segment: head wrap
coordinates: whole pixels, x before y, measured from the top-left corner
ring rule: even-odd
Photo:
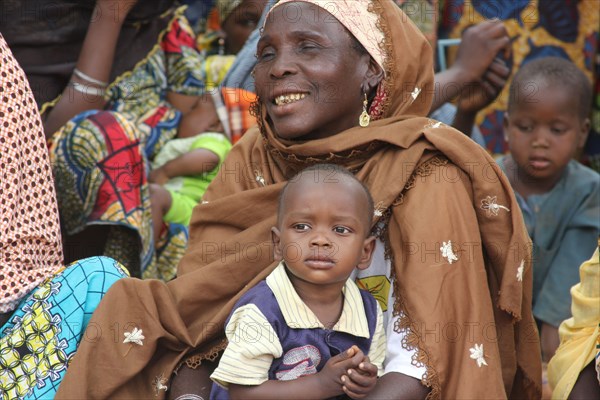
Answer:
[[[113,286],[94,314],[91,324],[108,329],[133,322],[143,331],[147,341],[131,350],[107,335],[82,343],[60,388],[59,397],[71,398],[100,397],[148,397],[155,394],[149,382],[161,377],[170,378],[172,370],[193,351],[196,365],[203,359],[215,359],[226,344],[223,324],[236,301],[244,292],[266,277],[275,267],[269,229],[276,224],[277,199],[284,184],[299,170],[320,162],[336,163],[352,171],[371,191],[385,229],[382,233],[395,278],[393,313],[402,316],[396,329],[407,332],[403,347],[416,350],[414,361],[428,369],[422,382],[431,388],[431,398],[539,398],[541,394],[541,367],[539,343],[531,309],[532,269],[528,251],[530,244],[514,193],[506,177],[485,151],[463,134],[427,118],[433,94],[433,54],[426,39],[391,0],[359,0],[378,16],[377,26],[383,33],[385,79],[378,87],[382,99],[377,105],[378,118],[365,128],[357,126],[323,139],[307,141],[285,141],[272,132],[264,107],[257,106],[258,127],[247,132],[232,150],[192,216],[188,249],[178,268],[178,278],[166,284],[155,281],[121,280]],[[443,254],[435,241],[459,236],[474,243],[457,254],[463,260],[453,264],[435,260]],[[425,246],[421,252],[408,251],[407,245]],[[496,214],[499,204],[512,211]],[[431,251],[435,262],[423,259]],[[431,221],[433,210],[440,220]]]
[[[0,35],[0,312],[5,313],[14,310],[20,301],[25,296],[43,280],[57,271],[62,265],[62,248],[58,213],[53,182],[41,120],[29,85],[21,68],[15,60],[2,35]]]
[[[385,55],[384,49],[380,47],[384,40],[382,31],[378,26],[378,16],[370,8],[371,1],[367,0],[280,0],[270,11],[287,3],[300,2],[298,1],[309,3],[317,6],[333,15],[362,45],[378,64],[384,69]]]
[[[241,4],[243,0],[218,0],[217,3],[216,8],[219,16],[219,20],[221,24],[226,20],[237,7]]]

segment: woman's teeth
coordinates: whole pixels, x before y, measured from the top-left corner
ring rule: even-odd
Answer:
[[[298,93],[296,94],[282,95],[275,98],[275,104],[279,106],[280,105],[289,104],[300,100],[305,98],[306,94],[302,93]]]

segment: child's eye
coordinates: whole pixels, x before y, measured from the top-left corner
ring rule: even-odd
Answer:
[[[565,132],[565,129],[563,128],[558,128],[554,127],[550,129],[553,134],[559,135]]]
[[[300,223],[293,225],[293,229],[297,231],[307,231],[310,227],[308,224]]]
[[[337,226],[333,229],[335,233],[342,234],[346,234],[351,233],[351,230],[349,228],[341,226]]]
[[[525,125],[520,125],[518,126],[519,130],[520,130],[524,132],[531,132],[532,128],[531,126]]]

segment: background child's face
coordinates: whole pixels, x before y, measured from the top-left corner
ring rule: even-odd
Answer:
[[[273,227],[273,236],[276,257],[284,260],[290,272],[290,278],[295,285],[299,281],[319,285],[342,284],[347,280],[354,268],[366,268],[370,263],[371,255],[375,244],[373,237],[367,237],[369,218],[364,214],[368,208],[368,201],[360,185],[347,179],[333,177],[334,183],[325,183],[322,179],[314,180],[312,174],[308,174],[288,188],[285,196],[278,229]],[[321,171],[316,173],[325,174]]]
[[[516,104],[511,107],[510,112],[506,113],[504,123],[505,136],[508,141],[510,152],[519,169],[520,176],[528,181],[555,183],[560,177],[565,167],[578,150],[583,147],[589,128],[589,120],[582,121],[579,115],[579,101],[574,91],[560,84],[549,85],[544,81],[539,79],[521,88]]]

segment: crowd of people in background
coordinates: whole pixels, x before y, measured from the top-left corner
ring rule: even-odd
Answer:
[[[389,398],[597,398],[600,394],[600,287],[598,283],[600,232],[600,61],[598,55],[600,4],[593,0],[567,2],[444,0],[265,0],[92,0],[82,3],[40,1],[32,13],[30,3],[0,5],[0,378],[0,393],[7,399],[164,397],[174,399],[277,398],[303,390],[312,397]],[[259,320],[259,335],[278,339],[245,346],[238,339]]]

